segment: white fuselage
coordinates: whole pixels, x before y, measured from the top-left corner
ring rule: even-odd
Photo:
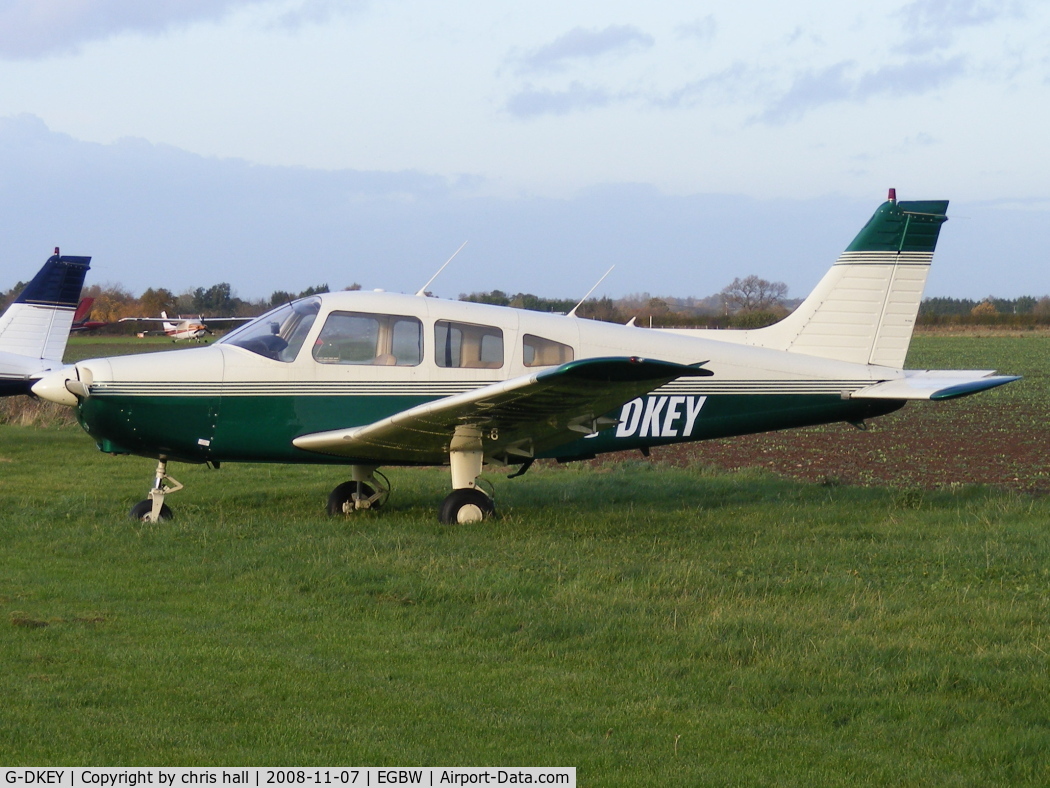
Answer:
[[[854,420],[896,408],[879,405],[878,413],[847,401],[851,392],[904,374],[898,370],[723,342],[724,331],[693,332],[690,336],[510,308],[389,293],[338,292],[312,297],[316,310],[307,329],[300,323],[297,336],[264,316],[206,348],[84,361],[76,365],[77,376],[91,394],[80,406],[82,423],[101,441],[111,441],[113,450],[205,460],[335,461],[293,448],[290,441],[304,434],[371,423],[416,405],[522,376],[572,360],[634,356],[689,365],[702,362],[714,376],[675,380],[609,416],[635,426],[628,435],[623,427],[554,455],[569,456],[834,420]],[[291,340],[298,345],[271,357],[258,351],[271,339],[279,345]],[[348,330],[362,330],[367,337],[346,336]],[[333,333],[333,323],[350,327]],[[750,416],[757,402],[759,416]]]

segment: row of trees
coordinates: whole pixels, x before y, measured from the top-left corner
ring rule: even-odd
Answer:
[[[1014,299],[1004,299],[990,296],[980,301],[942,297],[925,299],[920,308],[920,317],[948,317],[980,315],[1050,315],[1050,296],[1040,297],[1024,296]]]
[[[253,316],[293,299],[328,291],[328,284],[316,285],[298,293],[275,291],[269,299],[245,300],[235,295],[230,284],[223,282],[207,288],[200,287],[177,295],[166,288],[149,288],[137,297],[120,285],[90,285],[83,289],[82,298],[93,298],[92,319],[112,323],[127,317],[157,317],[163,312],[171,316],[181,315],[206,316]],[[19,282],[0,296],[0,311],[6,308],[22,291],[27,283]],[[352,290],[361,289],[356,283],[345,289]]]
[[[752,275],[742,279],[737,277],[719,293],[703,298],[656,298],[647,293],[630,295],[614,301],[607,298],[586,302],[577,312],[582,316],[615,322],[626,322],[633,318],[640,324],[667,327],[755,328],[774,323],[790,313],[802,300],[788,298],[788,286],[782,282],[772,282]],[[990,296],[981,300],[936,297],[925,299],[919,307],[918,325],[993,325],[1016,326],[1050,325],[1050,296],[1004,299]],[[509,294],[495,290],[487,293],[462,294],[459,299],[554,312],[566,312],[576,305],[574,301],[565,299],[544,299],[531,294]]]
[[[757,327],[775,322],[788,314],[798,302],[787,300],[788,286],[782,282],[771,282],[752,275],[742,279],[737,278],[718,293],[704,298],[658,298],[647,293],[633,294],[614,301],[607,297],[589,300],[580,305],[577,314],[583,317],[611,322],[625,323],[634,318],[639,325],[691,327]],[[578,303],[571,299],[549,299],[526,293],[508,294],[500,290],[459,295],[460,300],[508,306],[547,312],[567,313]]]
[[[647,293],[633,294],[614,300],[607,297],[586,301],[576,312],[582,317],[624,324],[633,318],[641,325],[751,328],[771,324],[787,315],[800,301],[788,299],[788,286],[753,275],[735,280],[717,293],[703,298],[654,297]],[[242,300],[235,295],[230,284],[225,282],[176,294],[166,288],[149,288],[137,297],[119,285],[92,285],[84,289],[83,296],[94,298],[92,319],[114,323],[125,317],[159,316],[163,311],[169,315],[253,316],[292,299],[329,291],[327,282],[298,292],[274,291],[268,299]],[[1050,296],[1003,299],[990,296],[982,301],[939,297],[923,300],[919,313],[919,325],[981,324],[1018,325],[1050,325]],[[547,298],[528,293],[509,294],[500,290],[459,295],[460,300],[565,314],[577,305],[574,299]],[[0,297],[0,311],[16,298],[27,283],[19,282]],[[361,285],[354,283],[345,290],[359,290]],[[134,330],[134,325],[124,324],[123,329]]]

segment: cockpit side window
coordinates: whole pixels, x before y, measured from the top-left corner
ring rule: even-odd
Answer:
[[[529,334],[524,334],[523,341],[524,365],[527,367],[552,366],[566,363],[574,359],[574,351],[571,346],[552,340]]]
[[[316,361],[325,364],[392,366],[416,366],[422,362],[422,324],[417,318],[407,316],[351,312],[332,312],[328,317],[315,342],[312,353]]]
[[[226,336],[221,342],[239,347],[273,360],[285,362],[293,361],[301,348],[320,310],[320,298],[305,298],[284,305],[267,313]]]
[[[483,368],[490,369],[501,368],[504,363],[504,347],[502,330],[496,327],[447,321],[435,321],[435,361],[439,367],[454,368]]]

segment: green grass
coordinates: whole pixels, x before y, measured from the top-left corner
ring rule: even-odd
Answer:
[[[915,336],[907,360],[907,368],[996,369],[1001,375],[1024,375],[1023,382],[1011,384],[997,392],[1008,396],[1010,402],[1032,406],[1045,413],[1050,405],[1050,380],[1048,376],[1047,362],[1050,357],[1050,335],[1019,332],[1014,335],[982,337],[941,335],[937,334]],[[961,402],[981,402],[981,397],[965,398]]]
[[[970,488],[950,493],[913,493],[796,484],[757,474],[725,476],[627,463],[600,470],[549,469],[499,486],[502,517],[483,525],[441,527],[432,512],[448,482],[440,470],[395,471],[390,511],[342,522],[321,515],[323,496],[342,477],[337,469],[231,466],[218,471],[179,465],[178,520],[159,526],[128,521],[125,510],[148,484],[148,461],[93,455],[73,429],[0,429],[3,501],[0,657],[3,661],[0,761],[6,764],[141,764],[576,765],[583,784],[1040,783],[1050,776],[1048,501]]]
[[[82,336],[71,336],[64,357],[67,364],[90,358],[191,348],[201,346],[196,343],[188,341],[173,342],[170,338],[163,336],[149,336],[141,338],[130,335],[114,336],[88,335]],[[209,338],[210,343],[215,338]]]
[[[436,523],[435,506],[448,489],[447,470],[389,470],[395,490],[387,511],[337,521],[322,515],[325,496],[346,474],[338,468],[226,465],[220,471],[175,464],[170,470],[188,489],[170,498],[177,520],[157,525],[129,521],[125,512],[148,489],[154,464],[145,459],[99,455],[76,427],[0,426],[0,698],[0,762],[9,765],[577,765],[580,785],[937,785],[1046,784],[1050,775],[1050,500],[977,487],[930,491],[799,484],[754,471],[731,475],[630,461],[597,468],[543,466],[512,482],[493,476],[501,516],[487,523],[447,527]]]

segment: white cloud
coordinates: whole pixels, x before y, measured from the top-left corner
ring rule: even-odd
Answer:
[[[925,29],[943,29],[985,25],[1003,18],[1013,18],[1022,13],[1022,6],[1015,0],[915,0],[901,9],[901,13],[907,23],[913,26]]]
[[[600,88],[587,87],[574,81],[567,90],[559,91],[540,90],[529,86],[512,96],[507,103],[507,109],[514,117],[525,119],[545,115],[564,115],[578,111],[605,107],[616,101],[625,98],[615,96]]]
[[[772,124],[779,124],[798,120],[810,111],[828,105],[846,102],[862,102],[876,96],[885,95],[896,97],[925,94],[934,91],[959,78],[965,73],[965,60],[961,55],[947,60],[940,59],[912,60],[904,63],[884,66],[857,76],[851,75],[857,65],[851,61],[844,61],[819,69],[807,71],[797,75],[792,84],[784,93],[757,116],[758,120]]]
[[[655,43],[653,38],[636,27],[627,25],[611,25],[601,30],[576,27],[553,41],[514,58],[521,72],[561,71],[571,63],[590,60],[612,53],[623,53],[642,48],[651,48]]]
[[[998,22],[1021,18],[1024,14],[1023,5],[1017,0],[914,0],[899,11],[907,35],[898,50],[914,54],[922,54],[951,46],[954,42],[956,33],[966,28],[989,27]]]
[[[156,35],[172,28],[198,21],[220,19],[238,8],[272,1],[270,0],[123,0],[9,0],[0,7],[0,59],[30,59],[75,52],[85,43],[132,31]]]
[[[701,19],[698,19],[688,23],[684,23],[677,26],[676,31],[680,37],[688,39],[696,39],[702,42],[708,42],[713,40],[717,34],[718,26],[716,19],[713,15],[709,15]]]
[[[703,102],[714,103],[736,102],[754,98],[759,82],[759,71],[741,62],[737,62],[720,71],[693,81],[671,92],[665,96],[654,98],[652,104],[667,109],[695,107]]]
[[[279,16],[276,21],[276,25],[294,30],[307,25],[321,25],[327,23],[340,16],[355,12],[367,6],[370,0],[301,0],[300,4]]]

